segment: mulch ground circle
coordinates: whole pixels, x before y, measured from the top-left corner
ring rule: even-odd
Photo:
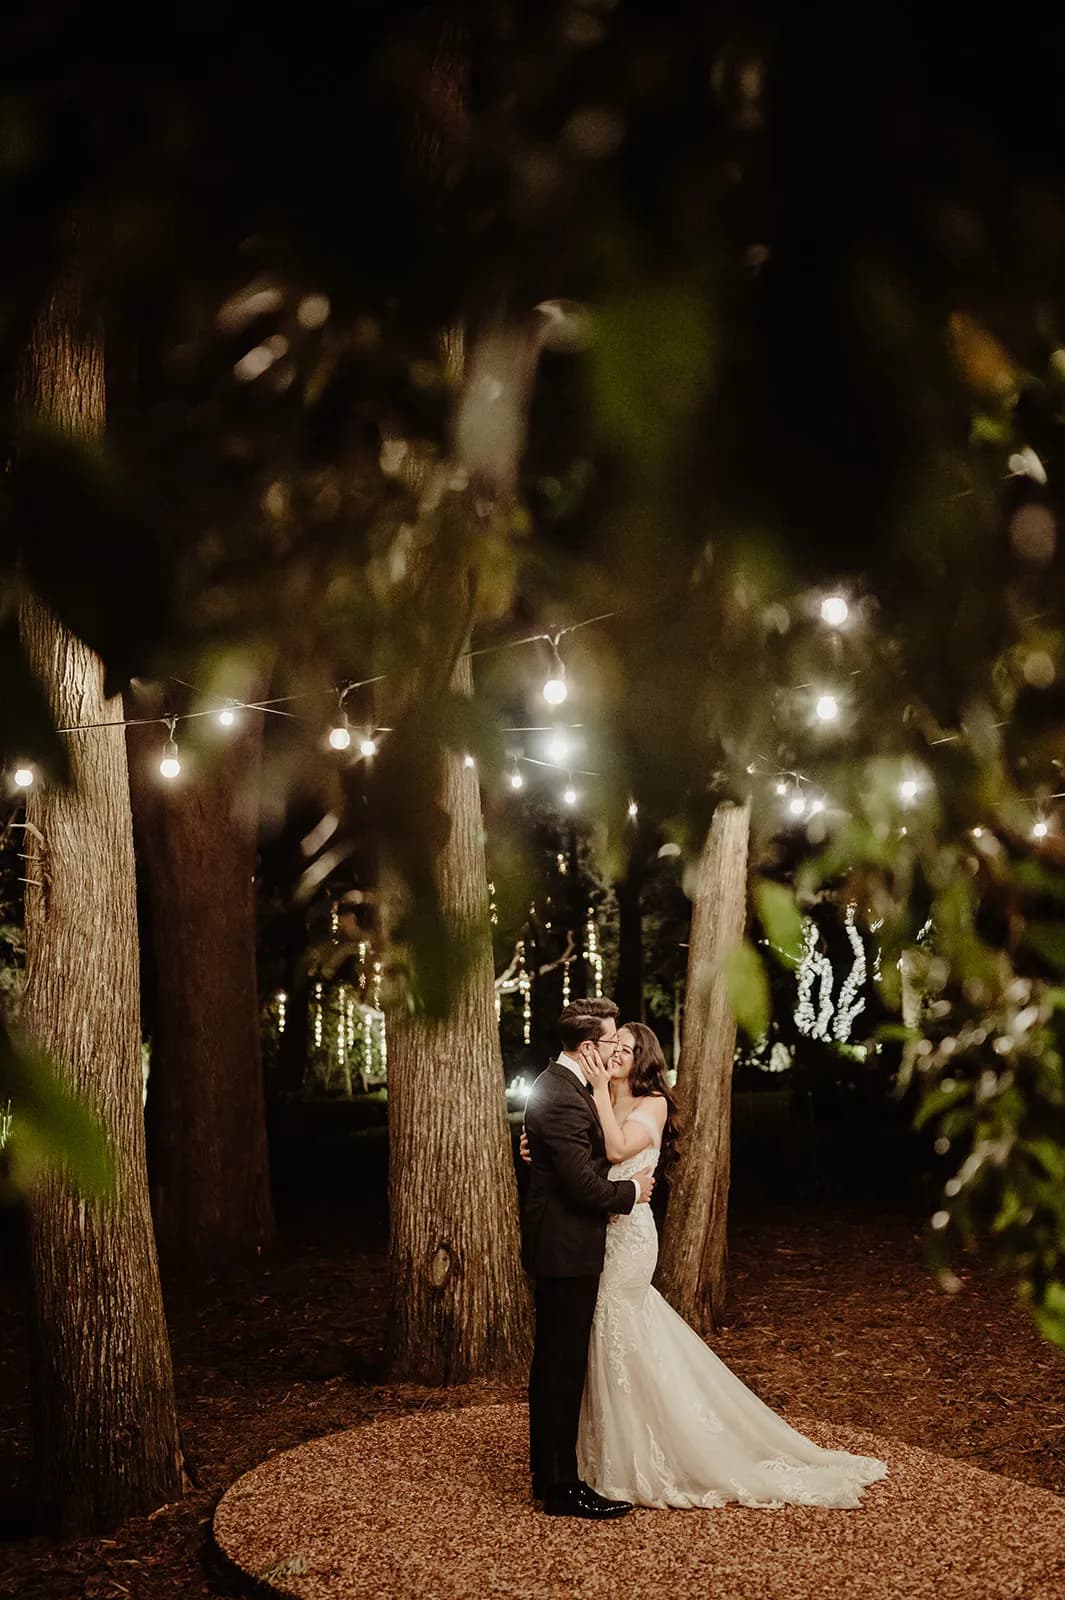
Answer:
[[[224,1556],[262,1590],[305,1600],[362,1600],[369,1596],[436,1600],[571,1597],[575,1600],[662,1600],[663,1594],[717,1596],[724,1600],[894,1600],[1058,1600],[1065,1591],[1065,1497],[861,1430],[788,1415],[788,1420],[822,1446],[878,1456],[889,1464],[888,1478],[865,1489],[861,1506],[851,1510],[791,1506],[770,1510],[731,1505],[708,1511],[638,1510],[614,1523],[596,1524],[543,1516],[528,1497],[525,1406],[504,1404],[392,1417],[320,1438],[271,1458],[236,1481],[218,1502],[213,1535]]]

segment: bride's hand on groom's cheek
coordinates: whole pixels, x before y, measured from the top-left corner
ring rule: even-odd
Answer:
[[[588,1081],[594,1091],[607,1086],[610,1080],[610,1071],[601,1061],[597,1052],[589,1051],[582,1059],[582,1064]]]

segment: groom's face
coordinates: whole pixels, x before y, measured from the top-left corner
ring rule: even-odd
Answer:
[[[594,1042],[593,1046],[596,1050],[603,1065],[608,1071],[612,1068],[617,1048],[618,1036],[617,1024],[615,1018],[608,1018],[603,1020],[603,1029],[599,1040]]]

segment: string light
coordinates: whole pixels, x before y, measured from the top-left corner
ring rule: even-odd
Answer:
[[[366,758],[371,758],[377,754],[378,750],[378,745],[376,739],[371,736],[367,736],[360,741],[359,750],[360,755]]]
[[[323,1010],[322,999],[323,987],[321,982],[316,982],[314,989],[315,1002],[314,1007],[314,1039],[315,1047],[320,1049],[322,1045],[323,1031]]]
[[[169,737],[164,746],[163,754],[159,767],[160,775],[168,780],[174,780],[180,773],[181,769],[176,741],[174,735],[176,718],[167,718],[167,725],[169,732]]]
[[[551,761],[560,764],[565,760],[570,748],[569,741],[564,733],[560,730],[556,730],[547,746],[547,755]]]
[[[899,794],[901,799],[905,802],[911,802],[917,797],[919,790],[919,785],[917,781],[911,778],[901,782],[899,786]]]
[[[841,596],[833,595],[824,598],[821,603],[820,614],[823,621],[831,627],[841,627],[846,620],[849,614],[848,602]]]
[[[815,713],[818,720],[824,722],[831,722],[838,719],[840,710],[838,700],[832,694],[823,694],[818,697],[815,706]]]
[[[342,751],[348,749],[351,743],[351,735],[346,712],[341,709],[337,721],[330,729],[328,736],[329,745],[336,751]]]
[[[464,767],[469,770],[475,769],[476,764],[475,759],[472,754],[467,753],[464,757]]]
[[[802,794],[795,794],[789,801],[788,806],[788,810],[791,815],[797,817],[802,816],[805,810],[805,802]]]
[[[542,690],[544,701],[553,706],[561,705],[567,699],[568,691],[566,680],[566,669],[558,648],[558,641],[561,635],[555,635],[553,639],[546,635],[552,654],[552,668]]]
[[[518,962],[519,972],[518,985],[522,1000],[523,1022],[523,1042],[527,1045],[531,1043],[532,1010],[531,1001],[532,980],[526,964],[525,951],[525,941],[521,940],[518,947]]]
[[[574,806],[577,802],[578,796],[576,791],[571,782],[563,792],[563,800],[567,806]]]
[[[24,789],[29,788],[34,783],[34,774],[32,769],[26,765],[20,765],[15,770],[13,774],[13,780],[17,787]]]
[[[513,769],[509,775],[509,783],[511,788],[516,791],[522,789],[524,785],[524,779],[519,769],[516,760]]]
[[[229,702],[218,714],[218,721],[221,726],[226,728],[230,728],[234,726],[237,720],[237,702]]]
[[[277,1026],[279,1035],[284,1034],[287,1020],[287,993],[283,990],[277,991],[276,1000]]]
[[[342,984],[339,987],[339,1010],[337,1020],[337,1035],[336,1040],[338,1064],[343,1068],[346,1064],[347,1058],[346,991],[346,985]]]
[[[1046,837],[1049,832],[1049,825],[1047,821],[1040,819],[1034,823],[1031,831],[1034,838],[1041,839]]]
[[[628,805],[627,812],[629,819],[634,820],[638,817],[639,808],[636,800],[630,800]]]
[[[602,996],[603,984],[604,964],[598,941],[598,931],[592,908],[588,907],[586,929],[586,948],[588,962],[592,969],[594,993],[597,998]]]

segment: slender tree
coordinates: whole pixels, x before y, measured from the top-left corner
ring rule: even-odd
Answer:
[[[705,1336],[715,1331],[723,1309],[726,1289],[727,1245],[727,1201],[730,1178],[731,1080],[737,1025],[729,1005],[724,964],[729,952],[742,940],[746,918],[750,801],[740,805],[728,801],[717,806],[700,860],[692,912],[683,1039],[678,1077],[678,1097],[684,1121],[684,1142],[680,1164],[672,1184],[658,1276],[660,1289],[679,1313]]]
[[[115,1195],[105,1203],[83,1198],[60,1172],[40,1179],[29,1198],[28,1220],[32,1289],[34,1440],[37,1505],[42,1522],[70,1535],[99,1532],[182,1494],[183,1466],[175,1408],[171,1357],[160,1287],[145,1172],[135,875],[126,754],[120,725],[70,735],[71,786],[34,789],[26,807],[33,848],[26,899],[26,987],[21,1014],[24,1029],[53,1055],[69,1084],[93,1111],[107,1133],[116,1172]],[[75,436],[93,438],[104,428],[102,341],[83,316],[76,280],[68,278],[52,293],[35,326],[21,378],[21,401],[40,419]],[[47,695],[58,727],[122,721],[121,701],[104,697],[102,662],[28,591],[19,605],[24,651]]]
[[[184,759],[182,773],[170,783],[160,779],[158,767],[162,738],[159,726],[132,728],[128,737],[138,862],[149,908],[155,976],[155,1001],[147,1098],[148,1163],[151,1199],[158,1244],[167,1257],[191,1256],[213,1264],[257,1252],[274,1235],[265,1116],[255,938],[257,791],[262,735],[261,714],[248,713],[209,750],[204,743]],[[134,702],[137,715],[159,710],[142,692]]]

